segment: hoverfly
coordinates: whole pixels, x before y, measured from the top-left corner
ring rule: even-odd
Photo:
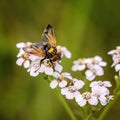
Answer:
[[[26,53],[35,55],[40,57],[44,57],[43,58],[40,62],[40,65],[45,59],[49,59],[51,63],[60,59],[61,57],[61,53],[59,52],[57,52],[56,45],[56,40],[54,30],[53,28],[49,23],[46,28],[44,30],[42,34],[41,40],[42,41],[38,43],[34,43],[29,47],[24,47],[23,49]]]

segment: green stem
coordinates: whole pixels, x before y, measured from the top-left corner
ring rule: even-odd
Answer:
[[[81,112],[81,116],[79,116],[83,119],[81,120],[85,120],[86,116],[86,112],[84,107],[82,107],[78,106],[78,104],[76,105],[80,108],[79,109]]]
[[[85,107],[81,109],[84,109],[82,110],[83,116],[83,120],[85,120],[86,116],[87,116],[87,112]]]
[[[103,111],[98,119],[99,120],[103,120],[108,112],[109,112],[110,109],[120,96],[120,91],[118,91],[115,96],[114,100],[111,100],[109,104],[105,107],[104,111]]]
[[[63,97],[60,93],[57,87],[56,89],[57,95],[60,101],[66,110],[69,115],[71,119],[72,120],[77,120],[77,119],[73,113],[73,112],[68,105]]]
[[[63,97],[60,93],[59,89],[58,88],[54,89],[57,90],[55,92],[59,100],[63,106],[65,108],[71,119],[72,120],[77,120],[77,119],[73,113],[73,112],[68,105]],[[51,79],[48,75],[47,77],[49,82],[51,81]]]
[[[93,115],[93,114],[92,110],[86,119],[83,120],[90,120]]]

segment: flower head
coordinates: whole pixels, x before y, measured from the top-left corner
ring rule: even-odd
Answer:
[[[57,50],[59,53],[60,51],[62,55],[60,56],[65,56],[67,58],[71,58],[71,55],[70,51],[68,51],[66,47],[58,46],[57,45]]]
[[[93,57],[91,63],[94,65],[104,66],[103,67],[107,65],[107,63],[103,61],[101,57],[100,56],[97,56]]]
[[[79,89],[80,91],[81,87],[82,89],[85,83],[81,80],[75,79],[74,78],[70,81],[69,85],[61,89],[61,94],[66,96],[67,99],[72,99],[79,95],[80,94]]]
[[[97,97],[92,94],[93,93],[87,92],[83,92],[85,93],[79,94],[79,95],[75,97],[75,99],[79,106],[80,105],[82,107],[86,105],[87,101],[90,105],[92,105],[96,106],[98,104],[98,100]]]
[[[19,43],[15,46],[18,48],[19,48],[19,53],[17,55],[18,59],[17,59],[16,63],[18,66],[22,66],[23,64],[24,68],[29,68],[30,67],[30,63],[31,61],[35,61],[38,60],[38,61],[42,58],[39,57],[28,53],[23,50],[24,47],[29,47],[33,44],[29,42],[25,43]]]
[[[93,81],[90,85],[90,87],[95,87],[93,86],[100,87],[98,86],[103,87],[107,87],[105,88],[110,87],[112,86],[110,82],[111,81]]]
[[[90,81],[94,80],[96,76],[102,76],[104,73],[103,68],[98,65],[91,65],[93,64],[89,65],[89,69],[85,71],[86,78]]]
[[[56,54],[57,55],[52,57],[54,58],[46,58],[41,55],[43,54],[39,54],[39,51],[34,51],[36,52],[34,53],[33,51],[37,49],[38,50],[37,45],[39,44],[30,43],[32,42],[23,43],[21,42],[16,45],[17,48],[19,48],[19,53],[17,55],[18,59],[17,59],[16,63],[18,66],[22,66],[23,64],[24,68],[26,68],[29,73],[30,71],[30,75],[32,76],[36,76],[40,74],[38,73],[44,73],[48,75],[52,75],[54,71],[55,72],[56,71],[60,73],[61,72],[63,68],[59,61],[56,57],[60,57],[61,54],[67,56],[68,57],[72,56],[70,55],[71,53],[66,49],[68,48],[62,47],[58,47],[59,52],[60,52],[62,53],[58,55]]]
[[[109,95],[110,93],[108,89],[108,87],[111,87],[112,86],[110,82],[108,81],[95,81],[90,84],[91,90],[93,95],[97,97],[97,98],[100,102],[102,106],[105,106],[109,101],[110,99],[111,101],[112,97],[113,96]]]
[[[112,50],[107,53],[112,56],[113,62],[112,67],[115,67],[115,71],[118,72],[119,72],[119,76],[120,74],[120,46],[117,46],[115,50]]]
[[[55,72],[54,71],[53,76],[55,79],[51,81],[50,86],[52,89],[56,88],[59,84],[60,89],[61,88],[65,87],[68,83],[68,80],[72,79],[72,75],[71,77],[70,73],[64,72],[60,74],[61,73]]]
[[[86,67],[86,59],[79,59],[73,62],[74,66],[73,64],[72,69],[74,71],[81,71],[85,69]]]
[[[102,76],[104,73],[104,71],[102,67],[106,66],[107,63],[103,61],[101,57],[99,56],[94,56],[96,57],[89,58],[85,58],[81,59],[81,58],[73,62],[74,66],[73,64],[72,69],[74,71],[81,71],[85,70],[85,74],[87,79],[91,81],[92,80],[94,80],[96,76]]]

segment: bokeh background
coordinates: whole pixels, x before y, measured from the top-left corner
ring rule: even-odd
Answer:
[[[71,69],[72,61],[81,57],[92,57],[96,55],[102,56],[104,60],[108,62],[108,65],[105,69],[105,75],[97,79],[110,80],[114,86],[111,90],[115,87],[114,76],[116,74],[110,66],[112,63],[111,57],[107,55],[107,52],[120,44],[120,0],[0,0],[0,120],[68,120],[70,119],[67,113],[62,105],[59,101],[54,92],[54,90],[51,90],[47,81],[43,79],[43,77],[39,75],[38,77],[31,77],[26,71],[23,67],[18,67],[16,64],[16,57],[18,50],[16,47],[16,43],[21,42],[25,42],[29,41],[34,42],[39,42],[41,38],[42,31],[48,23],[53,25],[56,35],[58,45],[66,46],[72,53],[72,57],[70,60],[63,58],[62,63],[64,67],[64,71],[71,72],[72,75],[80,79],[79,73],[72,73]],[[117,120],[119,117],[120,106],[119,99],[112,108],[109,113],[104,120]],[[80,113],[74,107],[74,101],[67,101],[76,115]]]

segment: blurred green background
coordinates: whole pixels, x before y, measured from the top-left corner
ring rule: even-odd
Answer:
[[[120,45],[120,1],[118,0],[0,0],[0,120],[68,120],[70,119],[67,113],[57,98],[53,90],[50,89],[48,82],[44,80],[42,76],[34,77],[29,76],[29,75],[23,67],[18,67],[16,64],[16,57],[18,50],[16,47],[16,43],[21,42],[25,42],[29,41],[34,42],[39,42],[42,34],[43,30],[48,23],[53,25],[56,35],[58,45],[66,46],[72,53],[72,57],[70,60],[63,58],[62,63],[64,67],[64,71],[71,72],[74,77],[80,78],[78,73],[72,73],[71,70],[72,61],[81,57],[92,57],[96,55],[102,56],[104,60],[108,62],[108,65],[105,69],[105,75],[97,79],[110,80],[113,84],[113,88],[115,87],[114,76],[115,72],[110,66],[112,63],[111,57],[107,55],[108,51],[115,48],[115,46]],[[118,100],[107,116],[105,120],[117,120],[119,116],[120,105]],[[74,108],[74,101],[68,101],[72,109],[77,116],[79,116],[79,111]]]

